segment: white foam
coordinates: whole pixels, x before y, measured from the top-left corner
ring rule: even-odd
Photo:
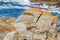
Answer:
[[[0,1],[7,2],[17,2],[24,5],[30,5],[30,4],[29,0],[0,0]]]

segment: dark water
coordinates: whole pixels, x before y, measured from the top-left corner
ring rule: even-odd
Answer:
[[[8,18],[13,17],[17,18],[20,14],[21,15],[23,11],[26,11],[23,9],[11,8],[13,9],[0,9],[0,18],[5,17],[10,17]]]

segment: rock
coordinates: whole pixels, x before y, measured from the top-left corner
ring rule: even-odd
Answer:
[[[8,33],[12,31],[16,31],[15,27],[13,26],[13,22],[14,23],[16,19],[14,18],[4,18],[0,19],[0,40],[3,40],[4,36]]]
[[[52,35],[52,38],[54,37],[55,39],[56,33],[57,31],[56,30],[58,30],[56,29],[57,28],[57,20],[56,19],[59,19],[56,17],[53,16],[52,13],[49,12],[44,12],[44,11],[42,11],[41,9],[38,8],[31,8],[27,10],[24,12],[17,18],[16,22],[14,23],[14,26],[16,29],[17,32],[16,33],[18,32],[20,32],[17,34],[22,33],[25,36],[25,39],[23,37],[22,40],[24,39],[25,40],[27,38],[27,40],[47,40],[47,37],[48,39],[51,39],[49,35],[50,35],[49,32],[51,32],[53,35]],[[16,35],[14,35],[15,33],[13,33],[13,36],[9,38],[7,38],[3,40],[7,40],[8,39],[8,40],[18,40],[18,38],[16,39],[13,38],[16,37]],[[50,28],[52,28],[53,27],[53,31],[52,32]],[[19,40],[21,40],[20,38]],[[12,34],[9,34],[12,35]],[[56,31],[56,32],[55,32]],[[30,36],[29,35],[30,35]],[[19,36],[18,36],[19,37]],[[49,37],[49,38],[48,37]],[[31,38],[31,39],[30,39]]]

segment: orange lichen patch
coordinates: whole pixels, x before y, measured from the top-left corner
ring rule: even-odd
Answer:
[[[17,20],[14,18],[2,18],[1,20],[0,18],[0,22],[10,23],[13,22],[13,23]]]
[[[58,21],[58,17],[57,16],[53,16],[53,23],[57,23]]]
[[[11,22],[15,22],[17,20],[15,18],[11,18],[5,21]]]
[[[6,27],[0,27],[0,32],[5,32],[16,31],[16,29],[15,28],[11,26],[12,27],[8,26]]]
[[[13,23],[17,20],[15,18],[11,18],[5,21],[7,23]]]
[[[9,19],[7,18],[4,18],[0,19],[1,20],[5,22],[7,22],[5,21]]]
[[[53,16],[52,13],[48,12],[43,12],[42,15],[46,15]]]
[[[33,11],[41,13],[43,12],[41,9],[37,8],[31,8],[27,10],[32,11]]]
[[[4,24],[4,21],[0,20],[0,22],[3,22]]]
[[[14,18],[2,18],[1,20],[0,18],[0,23],[5,23],[1,25],[4,25],[6,26],[4,26],[0,26],[0,32],[7,32],[12,31],[16,31],[16,30],[13,25],[13,23],[14,23],[16,19]],[[8,24],[6,25],[5,24]]]
[[[2,25],[0,25],[0,26],[3,26],[6,27],[6,26],[11,26],[11,25],[14,25],[15,22],[17,20],[15,18],[2,18],[2,19],[0,19],[0,23],[2,23]],[[14,26],[12,26],[13,28]],[[4,25],[5,25],[5,26]]]
[[[7,18],[2,18],[1,20],[0,18],[0,22],[4,23],[8,23],[5,21],[9,19]]]
[[[54,40],[50,37],[48,37],[48,40]]]
[[[10,29],[12,31],[16,31],[15,27],[11,26],[7,26],[6,29]]]
[[[6,19],[6,23],[12,25],[15,23],[16,19],[15,18],[11,18],[7,20]]]
[[[9,28],[12,30],[10,31],[16,31],[16,28],[14,27]]]

